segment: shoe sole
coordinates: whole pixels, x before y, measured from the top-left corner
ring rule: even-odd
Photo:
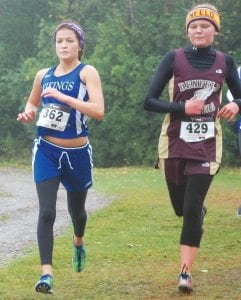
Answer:
[[[181,284],[178,288],[180,292],[185,293],[190,293],[194,290],[192,288],[182,285]]]
[[[39,283],[35,288],[36,292],[38,292],[46,294],[52,294],[53,292],[53,291],[50,286],[46,283]]]

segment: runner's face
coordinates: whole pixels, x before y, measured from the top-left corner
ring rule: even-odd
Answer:
[[[191,22],[188,28],[188,36],[192,45],[193,45],[199,48],[204,48],[209,46],[213,43],[215,35],[217,35],[215,28],[212,24],[212,23],[206,20],[197,20]]]
[[[80,52],[80,47],[79,42],[74,31],[71,30],[67,28],[64,28],[59,30],[56,34],[55,44],[56,46],[56,55],[57,55],[59,59],[66,60],[70,60],[78,58],[79,50]]]

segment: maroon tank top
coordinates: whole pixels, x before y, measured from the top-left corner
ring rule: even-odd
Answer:
[[[217,158],[217,145],[220,145],[220,141],[217,142],[216,138],[221,139],[221,128],[219,122],[216,117],[221,101],[221,92],[223,84],[225,78],[226,68],[225,56],[222,52],[216,51],[216,58],[214,63],[210,69],[201,71],[193,68],[185,56],[183,49],[177,49],[175,52],[175,57],[173,69],[173,77],[169,83],[169,91],[170,101],[177,102],[184,102],[188,99],[192,98],[196,93],[198,98],[203,98],[205,102],[205,106],[200,116],[191,117],[183,116],[177,113],[172,113],[169,117],[165,118],[160,140],[160,144],[163,136],[167,135],[168,139],[163,140],[169,144],[163,147],[169,150],[167,157],[172,158],[185,158],[206,161],[220,161]]]

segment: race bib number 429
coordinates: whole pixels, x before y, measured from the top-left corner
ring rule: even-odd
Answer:
[[[39,118],[36,125],[39,126],[49,128],[54,130],[63,131],[64,131],[67,125],[69,117],[70,117],[70,109],[64,106],[57,104],[51,104],[44,106],[39,115]]]
[[[181,123],[180,138],[187,142],[198,142],[212,138],[215,136],[215,129],[214,122],[212,121],[204,122],[182,121]]]

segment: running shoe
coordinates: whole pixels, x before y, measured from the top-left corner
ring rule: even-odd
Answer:
[[[84,267],[85,267],[86,257],[86,253],[84,245],[77,247],[74,244],[73,248],[72,265],[75,272],[79,272],[83,271]]]
[[[237,216],[240,217],[241,217],[241,205],[240,205],[237,210]]]
[[[207,209],[206,206],[203,206],[201,214],[201,226],[202,226],[204,221],[204,217],[205,217],[207,213]]]
[[[192,279],[190,274],[189,276],[189,274],[185,272],[181,272],[179,275],[179,280],[178,287],[179,291],[180,291],[184,293],[188,293],[192,292],[193,288],[192,287]]]
[[[53,288],[53,280],[52,276],[49,275],[49,274],[45,274],[41,276],[40,279],[35,286],[35,288],[36,292],[47,293],[53,293],[52,286]]]
[[[204,219],[204,218],[207,213],[207,208],[204,206],[203,206],[201,214],[201,235],[203,235],[204,231],[203,227]]]

